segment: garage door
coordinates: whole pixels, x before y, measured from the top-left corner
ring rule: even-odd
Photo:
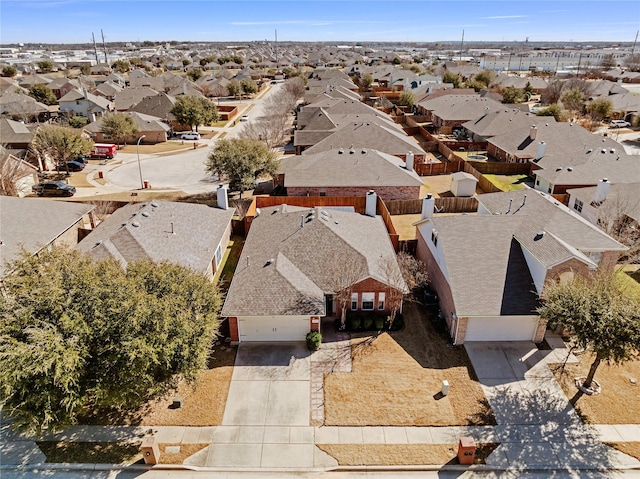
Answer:
[[[259,341],[304,341],[307,333],[310,331],[310,321],[309,317],[294,316],[285,317],[279,316],[266,316],[264,317],[238,318],[239,334],[240,342]]]
[[[468,319],[467,328],[464,340],[465,342],[476,341],[529,341],[533,340],[537,325],[537,317],[523,316],[513,316],[509,317],[504,316],[500,317],[477,317]]]

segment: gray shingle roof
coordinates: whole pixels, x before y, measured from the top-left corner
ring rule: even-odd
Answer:
[[[81,203],[77,203],[30,198],[20,198],[0,196],[0,244],[0,276],[6,274],[5,262],[14,260],[19,254],[22,247],[31,253],[35,253],[49,244],[78,222],[95,207],[94,206]]]
[[[97,259],[113,257],[125,265],[129,262],[144,259],[150,259],[154,261],[168,261],[188,267],[198,272],[206,273],[215,255],[215,250],[232,218],[234,209],[224,210],[203,205],[184,203],[156,201],[149,203],[140,203],[127,205],[117,210],[76,246]]]
[[[507,133],[516,129],[521,130],[529,128],[533,125],[541,124],[542,119],[530,113],[527,113],[517,109],[508,109],[504,108],[499,110],[489,112],[476,119],[466,122],[462,126],[474,134],[487,138]],[[545,117],[544,122],[555,122],[554,117]]]
[[[307,315],[325,315],[324,293],[331,293],[335,284],[328,272],[329,266],[338,258],[347,257],[361,265],[366,272],[362,279],[370,277],[386,284],[388,278],[381,263],[381,258],[391,258],[395,263],[395,254],[386,229],[380,217],[371,217],[351,212],[324,208],[309,209],[283,205],[264,209],[253,221],[222,311],[222,316]],[[399,288],[404,290],[407,286],[403,284]]]
[[[640,223],[640,183],[631,183],[629,184],[612,184],[605,200],[602,204],[606,205],[613,203],[611,214],[622,213]],[[585,204],[589,204],[593,202],[597,187],[592,187],[579,188],[567,190],[569,194],[580,200]]]

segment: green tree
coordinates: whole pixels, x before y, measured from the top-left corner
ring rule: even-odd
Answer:
[[[596,98],[587,104],[586,109],[589,114],[594,121],[602,121],[605,117],[610,117],[613,111],[613,106],[610,100],[606,98]]]
[[[88,118],[80,116],[75,116],[68,119],[68,123],[70,127],[75,128],[81,128],[88,124]]]
[[[501,94],[503,98],[503,103],[509,104],[522,103],[525,99],[524,90],[510,86],[501,89]]]
[[[490,86],[493,81],[494,81],[495,77],[496,76],[494,72],[490,70],[483,70],[477,74],[472,78],[476,81],[484,85],[485,88]]]
[[[245,78],[240,81],[240,85],[243,93],[247,95],[249,95],[257,93],[258,89],[256,82],[249,78]]]
[[[472,79],[472,80],[465,82],[465,87],[468,88],[473,88],[476,92],[480,92],[486,88],[486,85],[482,82],[475,79]]]
[[[561,101],[564,107],[572,111],[577,113],[581,113],[584,107],[585,97],[584,93],[580,89],[576,88],[570,88],[562,94]]]
[[[241,93],[242,89],[242,88],[239,81],[235,80],[231,80],[227,85],[227,89],[229,93],[229,95],[233,96],[237,96]]]
[[[179,265],[146,261],[130,263],[125,270],[116,259],[94,260],[79,252],[55,248],[41,251],[36,257],[27,253],[12,265],[13,274],[3,279],[4,294],[0,296],[0,391],[4,404],[4,412],[10,414],[17,428],[37,433],[74,424],[80,414],[103,408],[114,411],[138,407],[146,401],[167,392],[182,378],[193,381],[205,365],[210,345],[216,334],[219,323],[217,314],[221,303],[220,294],[204,276]]]
[[[34,85],[29,88],[29,95],[37,101],[42,103],[46,105],[53,105],[57,104],[57,99],[55,95],[51,89],[48,86],[41,84],[37,85]]]
[[[256,179],[263,175],[274,176],[278,170],[278,163],[274,153],[261,141],[249,139],[225,139],[219,140],[209,155],[206,166],[211,173],[228,179],[231,190],[240,191],[240,197],[244,191],[254,188]]]
[[[93,147],[93,141],[84,137],[81,131],[72,128],[53,125],[44,125],[39,127],[34,136],[31,146],[31,148],[35,155],[43,159],[50,159],[54,161],[58,167],[65,166],[68,161],[79,156],[88,155]]]
[[[2,72],[1,76],[4,77],[13,77],[17,75],[17,70],[14,66],[7,65],[2,68]]]
[[[186,58],[182,60],[182,63],[184,67],[186,67],[192,63],[193,62],[189,59]]]
[[[360,80],[360,85],[364,91],[366,91],[370,88],[374,81],[373,77],[370,73],[366,73]]]
[[[443,83],[448,83],[453,84],[454,88],[460,88],[463,82],[462,83],[462,78],[457,74],[448,71],[444,73],[443,78]]]
[[[556,103],[555,103],[539,110],[536,114],[538,116],[553,116],[557,122],[565,121],[564,110]]]
[[[412,92],[408,91],[402,91],[397,102],[398,106],[405,106],[412,107],[415,103],[416,99],[414,94]]]
[[[544,295],[544,301],[538,312],[542,318],[547,319],[552,326],[563,326],[570,331],[577,347],[594,352],[594,359],[582,386],[590,388],[597,369],[602,362],[620,364],[640,356],[640,303],[631,298],[630,294],[624,290],[618,279],[612,274],[598,274],[590,278],[576,277],[570,281],[546,284]],[[579,392],[570,400],[574,404],[583,395]]]
[[[125,73],[129,71],[131,66],[130,62],[126,60],[122,59],[121,59],[114,61],[111,67],[111,68],[117,72],[121,73]]]
[[[608,54],[603,57],[603,58],[600,64],[603,68],[608,69],[616,68],[617,64],[616,60],[613,56],[613,54]]]
[[[198,125],[208,125],[218,120],[218,112],[214,103],[207,98],[201,98],[193,96],[178,96],[171,112],[181,124],[188,125],[193,129],[194,125],[198,132]]]
[[[49,73],[53,70],[54,66],[53,62],[48,60],[44,60],[36,63],[38,70],[42,73]]]
[[[84,75],[90,75],[91,71],[91,67],[88,65],[82,65],[80,68],[81,73]]]
[[[205,66],[210,63],[212,63],[216,61],[215,57],[211,56],[209,56],[202,58],[199,62],[201,66]]]
[[[186,75],[190,80],[195,82],[197,80],[203,76],[203,74],[202,70],[198,69],[191,69],[186,72]]]
[[[101,131],[103,134],[111,136],[116,144],[126,144],[127,139],[137,134],[138,132],[138,128],[132,116],[122,113],[109,113],[111,114],[104,115],[102,119]]]

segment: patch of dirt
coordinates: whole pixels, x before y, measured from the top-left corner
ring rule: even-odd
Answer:
[[[325,375],[325,424],[351,426],[416,425],[427,426],[474,425],[495,425],[495,420],[463,347],[452,347],[446,331],[437,328],[428,318],[428,313],[412,303],[404,307],[405,328],[398,332],[375,335],[361,335],[352,340],[353,371],[349,373],[333,373]],[[443,379],[450,383],[449,394],[444,398],[440,393]]]
[[[159,447],[161,453],[159,463],[162,464],[182,464],[184,460],[201,450],[210,445],[206,443],[204,444],[160,444]],[[180,446],[180,451],[176,453],[167,453],[166,448],[172,446]]]
[[[576,404],[576,408],[585,421],[592,424],[640,424],[640,371],[640,358],[620,365],[609,365],[602,363],[596,372],[595,379],[601,384],[601,393],[593,396],[583,395]],[[589,352],[578,356],[580,362],[576,364],[566,364],[563,373],[558,364],[552,367],[554,374],[568,398],[572,398],[577,391],[573,380],[578,377],[586,377],[590,365],[593,360],[593,354]],[[636,385],[632,384],[630,378],[636,378]]]
[[[457,445],[445,444],[331,444],[329,445],[316,445],[322,450],[336,459],[341,466],[375,465],[430,465],[459,464],[457,457]],[[499,444],[479,444],[474,464],[484,464],[487,457]]]

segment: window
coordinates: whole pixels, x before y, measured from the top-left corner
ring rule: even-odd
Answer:
[[[215,254],[216,268],[218,267],[221,261],[222,257],[221,245],[219,244],[216,250]]]
[[[588,252],[587,254],[588,258],[598,265],[600,264],[601,256],[602,258],[602,253],[600,252]]]
[[[540,185],[540,180],[538,179],[536,179],[536,184],[535,182],[536,186],[538,186]]]
[[[361,309],[364,310],[372,310],[374,309],[374,305],[375,293],[362,293],[362,305]]]
[[[434,245],[437,246],[438,237],[438,233],[434,230],[432,230],[432,232],[431,239]]]
[[[358,293],[353,293],[351,299],[351,310],[357,310],[358,308]]]
[[[378,294],[378,310],[384,310],[385,308],[385,293],[383,292],[379,293]]]
[[[573,207],[576,211],[581,212],[582,212],[583,207],[584,205],[582,200],[576,199]]]

